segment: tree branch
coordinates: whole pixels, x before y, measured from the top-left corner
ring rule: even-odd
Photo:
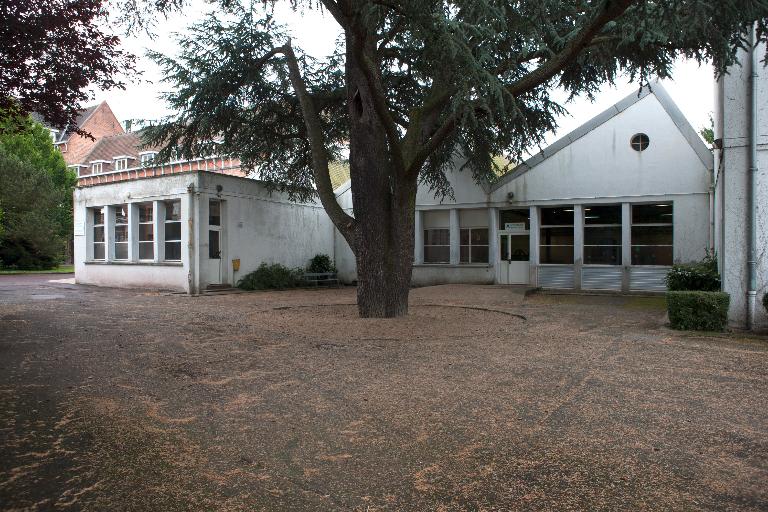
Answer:
[[[598,33],[606,24],[620,16],[633,4],[635,0],[603,0],[599,15],[581,29],[577,35],[565,45],[561,51],[536,69],[511,84],[507,88],[508,93],[515,96],[533,89],[544,83],[558,73],[592,41]]]
[[[561,51],[536,69],[511,84],[507,88],[507,92],[514,96],[527,92],[541,85],[564,69],[572,59],[576,57],[585,47],[589,46],[606,24],[620,16],[633,4],[635,0],[603,0],[598,15],[583,27],[575,37],[565,45]],[[417,172],[432,152],[440,146],[456,127],[458,121],[455,113],[451,113],[447,117],[426,143],[422,144],[408,166],[407,173]]]
[[[308,92],[299,67],[298,61],[289,40],[284,46],[278,49],[285,55],[289,73],[289,78],[300,103],[310,145],[313,174],[317,191],[322,204],[332,221],[350,244],[354,251],[354,235],[355,219],[346,213],[337,202],[330,177],[328,162],[320,119],[313,102]]]
[[[384,128],[390,148],[390,153],[397,168],[402,172],[405,166],[403,160],[400,137],[394,120],[388,107],[385,93],[381,81],[376,72],[374,65],[360,46],[365,43],[361,40],[360,44],[356,44],[354,49],[357,59],[360,63],[371,93],[374,109]]]

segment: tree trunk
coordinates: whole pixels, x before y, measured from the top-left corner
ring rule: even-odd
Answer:
[[[348,106],[351,125],[350,136],[350,168],[354,214],[356,223],[354,243],[358,278],[357,296],[360,316],[383,318],[400,317],[408,314],[408,299],[414,251],[414,217],[417,182],[415,177],[407,178],[393,164],[385,130],[375,111],[368,81],[356,56],[356,45],[370,46],[350,36],[347,41],[347,56],[346,71],[348,90]]]

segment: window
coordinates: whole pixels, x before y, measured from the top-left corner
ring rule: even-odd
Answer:
[[[155,157],[156,153],[152,152],[154,153],[147,153],[141,154],[140,158],[142,167],[143,166],[149,166],[153,164]]]
[[[209,220],[208,222],[210,226],[220,226],[221,218],[221,214],[220,201],[211,199],[209,202]]]
[[[115,206],[114,243],[115,252],[114,255],[115,260],[128,260],[128,206],[125,204]]]
[[[526,208],[527,209],[520,209],[504,210],[500,211],[500,217],[499,228],[500,230],[525,231],[530,231],[530,210]],[[518,229],[524,226],[524,229]]]
[[[447,228],[440,228],[438,229],[424,229],[424,263],[450,263],[450,230]]]
[[[102,164],[101,162],[91,163],[91,173],[94,174],[101,173],[102,171]]]
[[[142,203],[137,205],[139,216],[139,260],[150,260],[154,259],[154,215],[152,203]]]
[[[127,167],[127,160],[126,158],[122,158],[120,159],[116,159],[115,162],[115,170],[117,171],[121,171],[126,169]]]
[[[180,200],[165,201],[165,219],[164,223],[165,243],[165,260],[170,261],[181,261],[181,223]]]
[[[630,142],[631,147],[636,151],[641,152],[645,150],[649,145],[649,137],[644,133],[639,133],[632,136]]]
[[[601,205],[597,206],[584,206],[584,237],[583,260],[584,264],[620,265],[622,260],[621,252],[622,240],[622,217],[620,205]]]
[[[93,260],[105,260],[104,214],[104,207],[100,208],[96,208],[92,209],[93,221]]]
[[[220,230],[221,220],[221,203],[219,200],[211,199],[209,201],[209,245],[209,259],[220,259],[221,257]]]
[[[573,207],[557,207],[555,208],[542,208],[540,214],[541,221],[540,236],[540,264],[573,264],[574,241],[573,226]]]
[[[460,263],[488,263],[489,259],[488,228],[462,228],[460,231]]]
[[[672,265],[673,261],[673,204],[646,204],[632,205],[631,248],[631,255],[632,265]]]

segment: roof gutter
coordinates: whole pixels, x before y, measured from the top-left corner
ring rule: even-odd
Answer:
[[[757,149],[757,118],[758,114],[757,103],[757,85],[758,55],[755,47],[756,41],[755,25],[750,29],[750,66],[749,89],[749,142],[747,184],[747,207],[748,243],[747,266],[747,298],[746,325],[748,330],[754,329],[756,308],[757,282],[757,271],[756,250],[757,244],[756,221],[757,191],[756,182],[758,170]]]

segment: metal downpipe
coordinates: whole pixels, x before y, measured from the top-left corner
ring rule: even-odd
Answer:
[[[755,46],[756,40],[755,27],[753,26],[750,32],[750,68],[749,91],[749,166],[747,176],[747,211],[748,237],[747,272],[747,317],[746,322],[748,331],[754,329],[756,306],[757,284],[757,272],[756,249],[757,243],[756,222],[757,190],[756,181],[758,169],[757,160],[757,133],[758,129],[757,116],[757,82],[758,58]]]

